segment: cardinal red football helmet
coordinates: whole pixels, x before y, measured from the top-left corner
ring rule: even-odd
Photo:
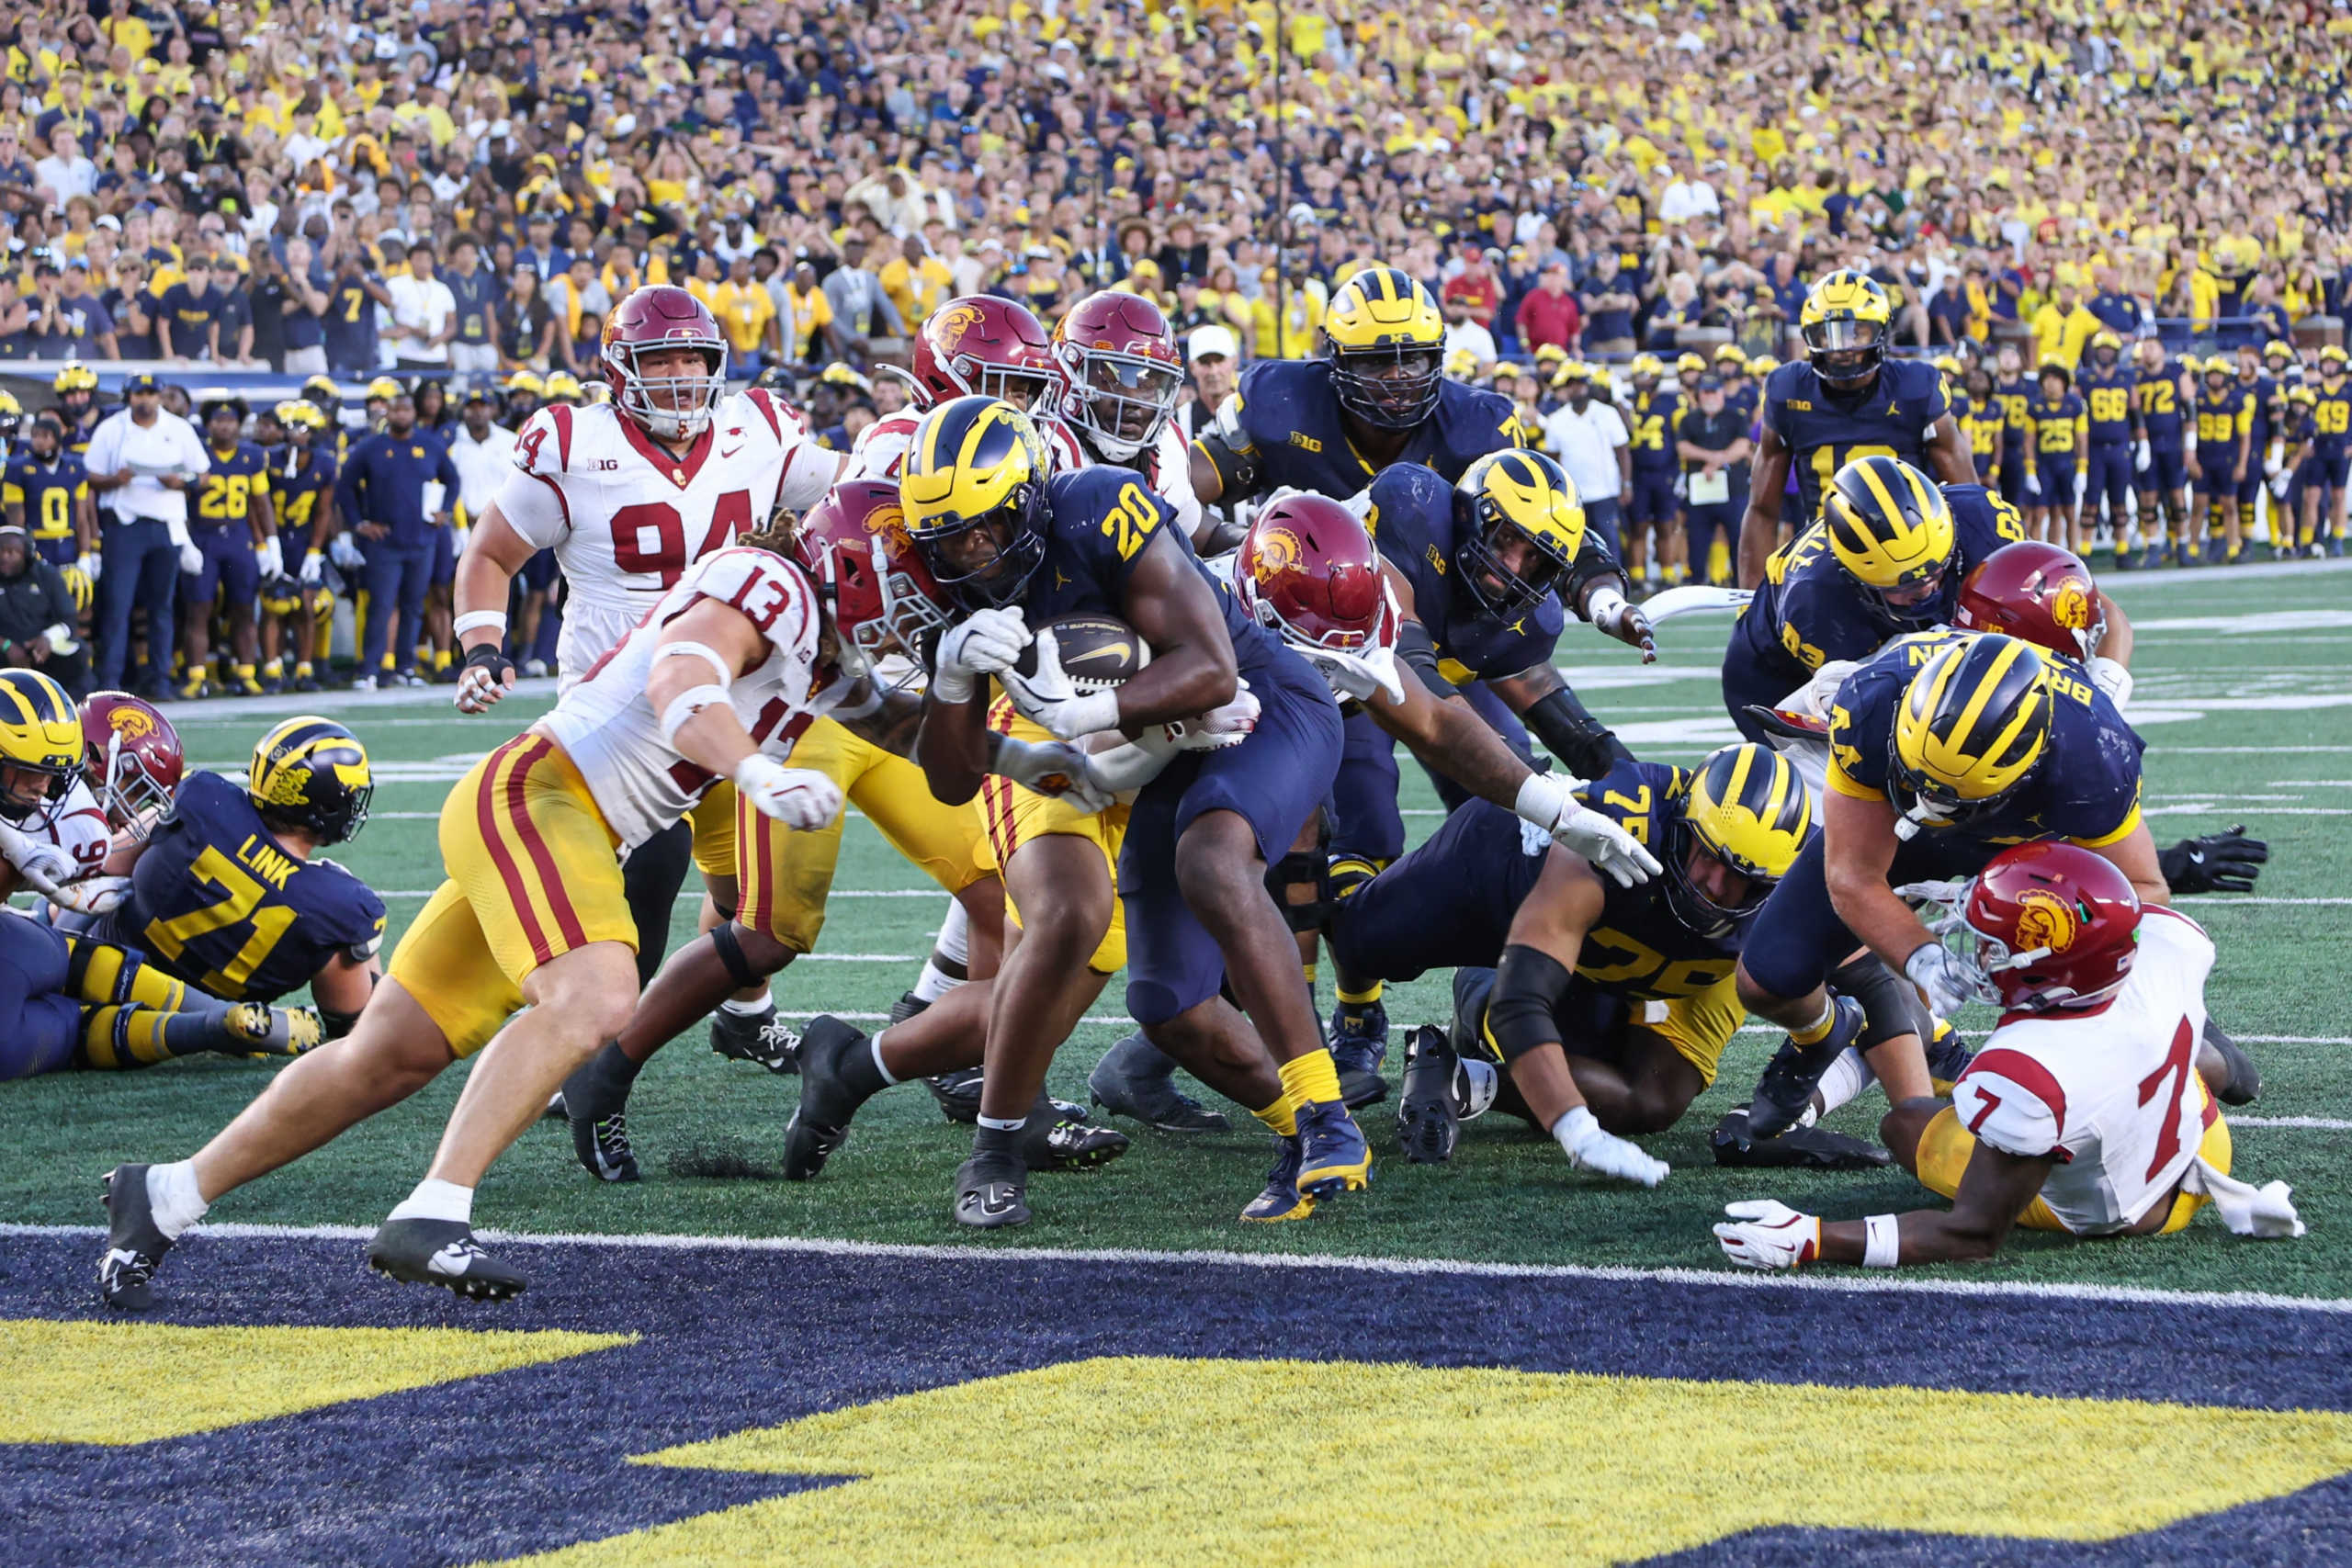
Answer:
[[[1973,570],[1962,583],[1952,622],[1962,628],[2009,635],[2078,661],[2087,661],[2096,651],[2105,627],[2099,594],[2088,568],[2080,558],[2056,545],[2027,540],[2003,546]]]
[[[634,289],[611,309],[604,325],[601,353],[603,371],[621,411],[661,440],[681,440],[706,429],[726,389],[728,343],[711,310],[684,288],[655,285]],[[648,353],[674,348],[691,348],[702,354],[707,367],[706,376],[647,378],[637,369],[639,357]]]
[[[154,705],[124,691],[98,691],[84,700],[78,711],[85,742],[85,771],[112,827],[143,840],[153,820],[168,812],[185,768],[183,746],[175,728]]]
[[[975,295],[951,299],[932,313],[916,334],[911,352],[912,375],[923,410],[961,396],[980,395],[1003,399],[1024,411],[1045,415],[1055,412],[1061,382],[1046,329],[1024,305],[993,296]]]
[[[906,531],[897,487],[882,480],[854,480],[842,484],[801,517],[792,555],[808,572],[831,614],[843,648],[842,667],[853,677],[871,672],[875,660],[899,652],[921,663],[920,639],[944,630],[951,622],[940,605],[945,599]]]
[[[1056,326],[1052,348],[1065,378],[1059,412],[1069,423],[1086,433],[1101,456],[1114,463],[1127,463],[1152,446],[1173,412],[1186,375],[1171,328],[1159,306],[1139,295],[1107,289],[1081,299]]]
[[[1362,523],[1341,504],[1318,495],[1300,494],[1280,499],[1260,512],[1240,543],[1232,567],[1236,594],[1253,619],[1298,647],[1360,656],[1375,649],[1394,649],[1402,627],[1384,579],[1378,552]]]
[[[2109,861],[2089,850],[2062,841],[2047,840],[2014,846],[1993,858],[1970,888],[1963,917],[1977,941],[1978,960],[2009,1010],[2032,1012],[2088,1007],[2104,1000],[2125,982],[2136,956],[2141,904],[2130,879]]]

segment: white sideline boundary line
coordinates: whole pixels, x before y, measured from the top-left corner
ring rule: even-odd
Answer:
[[[2233,1113],[2225,1119],[2230,1126],[2252,1126],[2308,1129],[2333,1131],[2352,1131],[2352,1121],[2298,1116],[2276,1117],[2244,1117]]]
[[[1073,1249],[872,1243],[823,1238],[515,1233],[484,1229],[485,1240],[533,1246],[605,1247],[662,1251],[720,1251],[919,1260],[1225,1266],[1268,1270],[1351,1270],[1391,1275],[1540,1280],[1604,1283],[1654,1283],[1851,1294],[1906,1294],[2004,1300],[2034,1300],[2269,1310],[2352,1315],[2352,1299],[2286,1296],[2256,1292],[2199,1292],[2079,1284],[1772,1275],[1743,1270],[1616,1266],[1531,1265],[1337,1255],[1257,1254],[1215,1250]],[[189,1234],[228,1239],[368,1241],[373,1228],[338,1225],[294,1226],[234,1223],[195,1226]],[[104,1226],[0,1224],[0,1237],[103,1237]]]

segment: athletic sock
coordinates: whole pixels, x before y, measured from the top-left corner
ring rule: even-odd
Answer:
[[[85,1004],[133,1003],[165,1012],[177,1012],[188,1007],[188,987],[146,963],[135,951],[85,938],[69,938],[68,991]],[[209,998],[198,1004],[209,1005]]]
[[[1351,990],[1342,984],[1336,991],[1337,1000],[1342,1008],[1361,1010],[1381,1003],[1384,994],[1384,982],[1374,979],[1366,989],[1361,991]]]
[[[432,667],[436,672],[447,670],[452,662],[452,655],[448,649],[440,649],[434,653],[432,659]]]
[[[1284,1137],[1295,1136],[1296,1133],[1295,1107],[1290,1094],[1286,1093],[1266,1107],[1253,1111],[1252,1114],[1276,1134]]]
[[[1280,1066],[1280,1074],[1289,1100],[1301,1106],[1310,1103],[1338,1103],[1342,1098],[1335,1066],[1329,1048],[1319,1048]]]
[[[1317,983],[1319,976],[1319,962],[1309,962],[1302,965],[1304,977],[1311,998],[1311,994]]]
[[[301,660],[297,662],[294,668],[294,675],[298,679],[313,677],[314,672],[311,662],[307,660]]]
[[[1848,1047],[1831,1065],[1819,1081],[1816,1092],[1822,1103],[1821,1113],[1825,1116],[1852,1100],[1875,1080],[1875,1075],[1858,1047]]]
[[[602,1120],[622,1110],[643,1064],[628,1057],[616,1040],[608,1042],[564,1083],[563,1088],[566,1113],[591,1121]]]
[[[881,1065],[878,1044],[870,1044],[866,1050],[849,1050],[839,1058],[838,1071],[841,1080],[862,1102],[897,1081]]]
[[[732,995],[720,1004],[720,1010],[733,1015],[747,1017],[763,1017],[774,1013],[775,1005],[772,995],[763,989],[756,1000],[744,1000]]]
[[[976,1126],[972,1152],[973,1160],[1001,1166],[1008,1165],[1017,1171],[1026,1164],[1020,1151],[1021,1134],[1027,1122],[1027,1117],[1008,1120],[980,1116]]]
[[[937,1001],[968,979],[963,964],[944,958],[943,954],[934,950],[928,959],[910,994],[918,1000],[927,1004]]]
[[[883,1088],[898,1084],[900,1080],[889,1071],[884,1059],[881,1032],[877,1032],[870,1040],[869,1048],[872,1067],[882,1082]]]
[[[226,1004],[197,1011],[169,1012],[136,1005],[107,1005],[87,1010],[82,1026],[82,1058],[86,1066],[100,1070],[130,1070],[209,1051],[246,1055],[255,1044],[225,1028]]]
[[[1789,1039],[1800,1047],[1807,1047],[1818,1043],[1828,1036],[1835,1025],[1836,1012],[1834,1002],[1825,996],[1823,1010],[1817,1021],[1800,1029],[1790,1029]]]
[[[387,1224],[405,1220],[432,1220],[470,1224],[470,1212],[475,1190],[429,1177],[421,1182],[409,1197],[394,1208],[387,1217]]]
[[[147,1175],[148,1198],[154,1224],[166,1239],[176,1241],[185,1231],[202,1219],[209,1205],[202,1197],[191,1160],[150,1167]]]

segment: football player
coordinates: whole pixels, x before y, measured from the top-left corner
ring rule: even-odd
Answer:
[[[1686,573],[1679,550],[1679,500],[1678,496],[1679,464],[1674,432],[1679,416],[1690,406],[1695,389],[1688,395],[1679,388],[1660,390],[1663,364],[1653,355],[1636,355],[1630,367],[1633,398],[1623,410],[1630,438],[1632,473],[1623,517],[1627,568],[1634,578],[1679,581]],[[1657,556],[1646,555],[1649,533],[1656,529]]]
[[[2243,549],[2238,494],[2249,471],[2259,473],[2253,457],[2254,400],[2249,389],[2239,384],[2232,359],[2218,353],[2205,360],[2195,390],[2195,444],[2185,455],[2195,499],[2189,530],[2178,543],[2177,564],[2236,564]],[[2210,531],[2215,510],[2220,512],[2223,528],[2222,551],[2217,554]]]
[[[1393,866],[1342,893],[1329,928],[1334,953],[1352,969],[1406,981],[1432,967],[1455,966],[1456,1020],[1451,1042],[1430,1030],[1419,1040],[1398,1125],[1409,1155],[1425,1163],[1451,1157],[1456,1114],[1452,1094],[1456,1055],[1503,1066],[1522,1113],[1555,1135],[1577,1167],[1655,1187],[1668,1168],[1623,1139],[1671,1127],[1715,1077],[1720,1055],[1747,1014],[1735,991],[1735,962],[1760,907],[1812,832],[1811,798],[1792,767],[1770,749],[1747,742],[1715,751],[1691,771],[1625,760],[1575,792],[1579,804],[1654,850],[1665,874],[1634,884],[1483,801],[1455,810],[1432,837]]]
[[[1184,366],[1171,328],[1157,305],[1136,294],[1106,289],[1080,299],[1053,328],[1053,353],[1062,374],[1058,403],[1039,427],[1050,444],[1057,470],[1109,463],[1141,472],[1148,488],[1174,506],[1174,521],[1204,556],[1232,545],[1204,522],[1203,507],[1193,492],[1186,446],[1172,419],[1184,382]]]
[[[87,452],[94,432],[104,415],[98,401],[98,380],[95,370],[85,364],[70,363],[62,367],[52,379],[52,389],[58,398],[58,412],[64,430],[64,448],[78,457]]]
[[[664,286],[636,289],[606,316],[600,363],[617,397],[612,405],[581,407],[552,400],[524,425],[515,452],[516,469],[473,530],[456,576],[454,631],[468,649],[456,696],[459,712],[482,713],[511,689],[516,671],[504,649],[512,581],[541,548],[551,548],[568,586],[558,648],[559,691],[574,689],[691,565],[757,526],[780,506],[795,513],[813,505],[831,490],[843,459],[816,448],[792,407],[764,389],[726,394],[727,340],[711,310],[684,289]],[[637,952],[641,983],[650,983],[667,948],[669,924],[689,860],[709,877],[733,873],[735,804],[723,784],[695,803],[692,825],[633,848],[628,875],[629,905],[641,921]]]
[[[1047,330],[1026,306],[988,294],[952,298],[932,312],[915,334],[910,355],[911,373],[903,375],[910,406],[882,417],[859,434],[842,479],[898,479],[913,432],[923,413],[940,402],[972,394],[998,398],[1026,412],[1046,415],[1057,406],[1063,378]]]
[[[86,470],[80,457],[65,449],[63,430],[54,414],[46,411],[30,423],[22,450],[12,450],[6,459],[5,479],[0,479],[0,512],[8,525],[25,528],[35,552],[62,572],[78,605],[86,612],[98,563]]]
[[[274,608],[284,602],[284,573],[275,581],[275,593],[266,595],[261,633],[262,682],[265,691],[316,692],[321,688],[314,670],[321,636],[332,627],[333,596],[325,579],[325,550],[338,531],[335,511],[336,463],[329,449],[333,443],[327,418],[308,400],[290,400],[277,405],[280,422],[287,433],[287,445],[272,457],[268,473],[283,554],[289,540],[296,558],[295,611],[287,614]],[[291,680],[287,679],[286,652],[290,637],[293,657]]]
[[[2162,342],[2152,338],[2141,342],[2139,374],[2132,404],[2143,437],[2135,463],[2140,474],[2138,518],[2143,548],[2134,564],[2138,570],[2160,564],[2168,526],[2185,551],[2189,527],[2185,420],[2194,405],[2195,389],[2180,368],[2169,364]]]
[[[2312,408],[2311,464],[2312,478],[2305,489],[2302,533],[2312,558],[2340,553],[2347,512],[2352,502],[2352,379],[2347,379],[2347,351],[2331,344],[2319,351],[2319,376]]]
[[[1929,468],[1941,481],[1958,484],[1974,481],[1973,462],[1950,411],[1940,374],[1929,363],[1887,358],[1890,305],[1884,288],[1863,273],[1848,269],[1828,274],[1808,293],[1801,313],[1801,329],[1810,357],[1775,369],[1764,387],[1762,426],[1739,543],[1740,584],[1752,589],[1766,580],[1768,559],[1779,547],[1783,490],[1793,471],[1800,500],[1799,527],[1821,515],[1835,477],[1850,460],[1868,453],[1885,453],[1912,466]]]
[[[2120,557],[2130,525],[2129,505],[2134,448],[2143,435],[2134,395],[2139,377],[2135,367],[2122,361],[2120,338],[2111,331],[2100,331],[2090,340],[2088,362],[2080,371],[2076,386],[2086,403],[2087,424],[2084,525],[2095,527],[2102,502],[2111,544]],[[2078,554],[2087,555],[2090,537],[2085,535]]]
[[[1044,739],[1182,722],[1192,744],[1141,788],[1123,829],[1107,822],[1088,830],[1017,806],[1020,844],[1004,865],[1009,915],[1022,925],[994,985],[974,1156],[958,1173],[956,1219],[987,1228],[1028,1219],[1018,1138],[1054,1051],[1081,1013],[1084,974],[1109,930],[1114,852],[1128,947],[1128,1008],[1156,1046],[1261,1117],[1284,1141],[1285,1164],[1252,1207],[1295,1211],[1305,1199],[1367,1183],[1372,1152],[1344,1105],[1287,926],[1263,887],[1267,866],[1283,856],[1326,795],[1339,761],[1340,721],[1320,680],[1204,574],[1166,503],[1125,470],[1106,468],[1047,476],[1044,444],[1024,414],[996,400],[961,399],[932,409],[917,432],[900,482],[908,525],[943,592],[966,617],[939,642],[916,755],[939,798],[960,803],[978,793],[990,733],[982,677],[997,676],[1021,711],[1015,735]],[[1033,677],[1012,671],[1036,625],[1080,609],[1118,615],[1153,651],[1148,663],[1118,689],[1080,694],[1042,650]],[[1248,1019],[1218,995],[1228,980]],[[805,1076],[800,1129],[813,1119]]]
[[[1980,362],[1966,372],[1961,401],[1955,401],[1956,413],[1972,453],[1977,482],[1997,491],[2003,490],[2002,466],[2007,437],[2007,413],[1994,392],[1991,371]]]
[[[2077,487],[2080,457],[2087,446],[2087,416],[2086,401],[2071,389],[2071,374],[2062,363],[2048,360],[2038,369],[2038,397],[2028,405],[2029,436],[2026,451],[2027,527],[2029,535],[2069,550],[2076,549]]]
[[[151,1276],[175,1236],[222,1194],[321,1145],[499,1038],[473,1066],[427,1177],[390,1214],[368,1248],[370,1265],[396,1279],[500,1300],[524,1289],[524,1276],[481,1247],[470,1224],[474,1190],[492,1162],[541,1114],[560,1083],[627,1026],[638,997],[634,920],[616,853],[682,820],[718,779],[731,779],[742,807],[810,831],[832,820],[842,798],[828,778],[783,761],[815,716],[870,699],[871,683],[849,677],[836,661],[837,638],[805,573],[774,549],[786,539],[765,529],[690,565],[596,671],[524,733],[490,753],[454,787],[440,821],[447,877],[410,927],[352,1034],[299,1061],[195,1158],[163,1167],[119,1166],[107,1180],[112,1233],[100,1280],[107,1302],[136,1310],[152,1301]],[[682,374],[623,388],[643,408],[681,423],[716,400],[717,389]]]
[[[1315,359],[1263,359],[1250,365],[1208,431],[1193,444],[1190,461],[1193,491],[1202,505],[1228,504],[1287,487],[1346,500],[1364,489],[1380,471],[1395,464],[1423,465],[1453,482],[1481,455],[1522,442],[1523,432],[1510,399],[1447,379],[1441,374],[1445,324],[1429,288],[1397,268],[1366,267],[1346,279],[1330,297],[1319,333],[1323,354]]]
[[[1900,643],[1862,666],[1838,687],[1830,716],[1823,831],[1778,886],[1740,961],[1740,996],[1746,1007],[1791,1031],[1757,1087],[1750,1113],[1755,1133],[1767,1138],[1797,1122],[1829,1066],[1855,1045],[1894,1104],[1929,1092],[1929,1068],[1922,1044],[1973,991],[1973,973],[1930,934],[1894,886],[1976,874],[2007,842],[2064,838],[2111,859],[2151,902],[2170,900],[2139,804],[2142,741],[2096,683],[2026,642],[2002,634],[1955,634],[1923,660]],[[1906,1027],[1898,1006],[1853,971],[1861,948],[1911,982],[1929,1016]]]
[[[2034,842],[2002,852],[1963,889],[1958,923],[2003,1017],[1947,1099],[1910,1098],[1888,1111],[1880,1132],[1897,1159],[1953,1207],[1830,1223],[1770,1201],[1731,1204],[1714,1231],[1729,1259],[1747,1268],[1781,1270],[1817,1260],[1877,1268],[1991,1259],[2016,1226],[2086,1236],[2177,1233],[2210,1201],[2239,1235],[2283,1238],[2305,1234],[2283,1181],[2259,1189],[2232,1177],[2232,1136],[2215,1103],[2249,1100],[2254,1066],[2208,1022],[2203,990],[2216,951],[2197,923],[2169,908],[2144,905],[2132,880],[2102,855],[2064,842]]]
[[[213,602],[224,594],[233,658],[229,691],[239,695],[263,694],[256,675],[257,648],[254,604],[261,579],[283,574],[283,553],[269,496],[267,461],[259,446],[240,437],[247,409],[241,399],[214,399],[203,408],[210,467],[198,482],[190,518],[190,536],[203,556],[202,570],[182,586],[181,628],[185,665],[180,694],[186,700],[203,695],[209,682],[208,648]]]

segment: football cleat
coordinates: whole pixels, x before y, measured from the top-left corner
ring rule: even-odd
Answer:
[[[848,1053],[869,1049],[868,1037],[831,1015],[820,1015],[808,1021],[798,1052],[801,1079],[799,1102],[786,1130],[784,1174],[788,1180],[808,1180],[820,1172],[830,1156],[844,1145],[854,1115],[865,1098],[843,1079],[842,1066]]]
[[[128,1164],[116,1167],[102,1181],[102,1203],[109,1216],[107,1248],[98,1265],[101,1301],[108,1307],[127,1312],[146,1312],[155,1304],[151,1281],[163,1258],[174,1244],[163,1235],[154,1222],[147,1185],[148,1165]]]
[[[402,1282],[437,1285],[471,1299],[499,1301],[513,1298],[526,1289],[526,1278],[491,1256],[479,1243],[469,1223],[424,1219],[387,1220],[368,1245],[367,1258],[369,1268]]]
[[[1033,1215],[1025,1201],[1025,1170],[1018,1161],[974,1156],[958,1168],[955,1217],[959,1224],[978,1228],[1005,1228],[1026,1224]]]
[[[1955,1025],[1949,1020],[1936,1019],[1931,1039],[1927,1043],[1925,1053],[1935,1092],[1938,1096],[1950,1097],[1953,1084],[1965,1071],[1974,1054]]]
[[[1417,1030],[1408,1047],[1401,1103],[1397,1114],[1397,1140],[1410,1163],[1447,1163],[1454,1152],[1460,1129],[1453,1080],[1461,1063],[1442,1031],[1432,1025]]]
[[[926,1078],[924,1082],[948,1121],[966,1125],[975,1125],[979,1111],[984,1070],[978,1066]]]
[[[1222,1133],[1229,1130],[1228,1121],[1222,1113],[1208,1110],[1173,1086],[1173,1064],[1138,1032],[1114,1043],[1092,1070],[1088,1078],[1091,1103],[1112,1114],[1138,1121],[1157,1131],[1178,1133]]]
[[[291,689],[296,692],[307,694],[319,692],[324,689],[315,674],[296,675],[291,684]]]
[[[926,1010],[931,1004],[910,991],[904,993],[892,1005],[888,1013],[886,1027],[906,1021]]]
[[[1343,1102],[1351,1110],[1381,1101],[1385,1098],[1389,1088],[1380,1074],[1390,1029],[1384,1004],[1375,1001],[1359,1008],[1340,1003],[1331,1015],[1329,1050],[1340,1079]]]
[[[1749,1119],[1754,1137],[1771,1138],[1796,1125],[1804,1117],[1822,1076],[1846,1048],[1856,1043],[1867,1021],[1861,1003],[1848,997],[1832,996],[1833,1020],[1828,1034],[1814,1044],[1801,1047],[1786,1037],[1769,1063],[1753,1093]]]
[[[608,1183],[638,1182],[641,1174],[628,1135],[625,1111],[616,1111],[594,1119],[569,1117],[577,1158],[589,1173]]]
[[[755,1064],[775,1074],[788,1076],[797,1073],[797,1053],[802,1038],[774,1008],[760,1015],[741,1014],[722,1008],[712,1015],[710,1032],[711,1050],[724,1057]]]
[[[1303,1141],[1295,1135],[1277,1138],[1277,1157],[1261,1193],[1246,1206],[1239,1216],[1242,1221],[1255,1223],[1278,1223],[1309,1218],[1316,1208],[1315,1199],[1301,1192],[1298,1182],[1303,1155]]]
[[[588,1173],[607,1184],[639,1181],[640,1173],[628,1134],[625,1111],[634,1076],[620,1069],[617,1045],[607,1044],[567,1078],[558,1095],[571,1134],[576,1158]]]
[[[221,1049],[227,1054],[268,1057],[300,1056],[324,1043],[324,1024],[315,1007],[275,1008],[260,1003],[225,1003],[218,1024],[227,1043]]]
[[[1815,1126],[1798,1126],[1772,1138],[1758,1138],[1752,1131],[1747,1108],[1737,1108],[1725,1115],[1710,1134],[1715,1165],[1725,1167],[1755,1168],[1805,1168],[1827,1170],[1865,1170],[1882,1168],[1892,1161],[1888,1151],[1866,1141]]]
[[[2223,1083],[2213,1090],[2214,1097],[2226,1105],[2237,1107],[2252,1103],[2258,1098],[2261,1085],[2258,1067],[2242,1049],[2208,1018],[2203,1030],[2202,1043],[2218,1055],[2227,1069],[2227,1076]]]
[[[1068,1103],[1041,1099],[1040,1108],[1032,1112],[1023,1130],[1021,1155],[1030,1171],[1066,1171],[1095,1169],[1119,1157],[1131,1147],[1131,1140],[1123,1133],[1087,1121],[1082,1111],[1077,1116],[1067,1115]]]
[[[1302,1151],[1298,1185],[1302,1193],[1318,1199],[1370,1186],[1373,1156],[1366,1139],[1343,1103],[1306,1102],[1296,1107],[1295,1117]]]

